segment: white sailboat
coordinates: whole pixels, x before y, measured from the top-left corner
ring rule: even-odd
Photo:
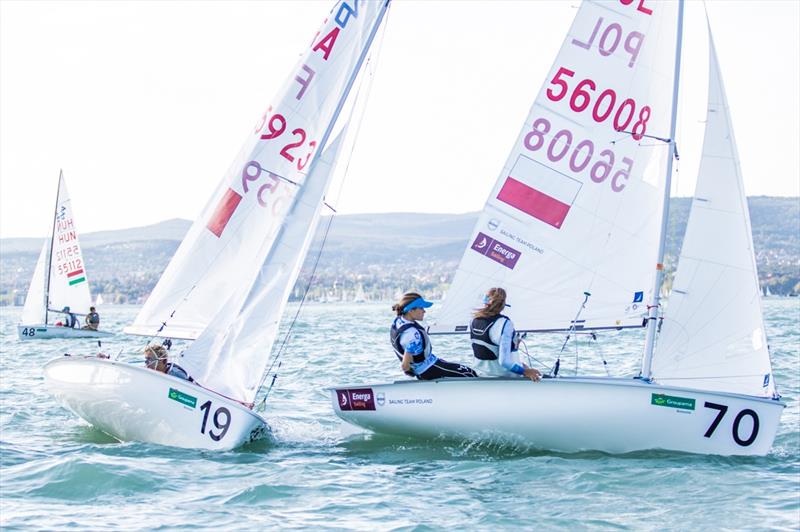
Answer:
[[[550,376],[535,384],[523,379],[469,378],[368,384],[331,389],[334,413],[351,423],[380,433],[512,442],[535,448],[566,452],[596,450],[613,453],[658,449],[725,455],[765,455],[771,448],[785,404],[778,400],[764,334],[748,212],[730,119],[715,51],[711,45],[708,120],[698,181],[674,287],[655,348],[660,312],[660,297],[679,78],[683,3],[647,1],[583,2],[547,80],[539,94],[475,228],[432,333],[463,333],[488,287],[503,286],[514,306],[507,311],[519,330],[535,332],[616,329],[646,326],[641,375],[636,378]]]
[[[231,449],[262,436],[268,428],[264,418],[252,411],[282,314],[317,225],[323,201],[347,128],[347,111],[353,109],[351,90],[388,8],[388,0],[361,2],[347,0],[337,2],[275,100],[259,121],[210,200],[190,230],[128,332],[150,336],[196,339],[175,361],[193,377],[193,383],[137,365],[91,357],[63,357],[45,365],[45,379],[53,394],[68,408],[93,425],[120,440],[136,440],[188,448]]]
[[[86,315],[91,304],[91,298],[85,262],[83,258],[69,196],[62,171],[60,172],[58,190],[51,234],[49,240],[45,241],[37,261],[22,313],[21,322],[17,326],[19,340],[62,338],[99,338],[113,336],[110,332],[81,328],[81,324],[77,317]],[[70,313],[76,318],[75,327],[70,326]]]

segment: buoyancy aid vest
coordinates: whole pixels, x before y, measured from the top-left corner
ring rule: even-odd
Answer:
[[[431,352],[431,342],[425,329],[414,321],[410,321],[397,328],[398,319],[395,319],[390,330],[390,337],[393,348],[397,357],[402,361],[403,355],[405,351],[400,342],[402,334],[407,330],[413,328],[417,329],[421,335],[423,346],[423,353],[412,355],[412,362],[416,364],[424,362]]]
[[[499,356],[499,344],[495,344],[490,337],[490,331],[493,325],[501,318],[508,320],[506,316],[499,314],[489,318],[483,318],[477,317],[472,320],[470,328],[470,337],[474,356],[481,360],[498,360]],[[516,351],[516,347],[512,341],[512,351]]]

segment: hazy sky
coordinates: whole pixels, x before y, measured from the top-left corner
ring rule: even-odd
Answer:
[[[64,168],[79,231],[87,232],[145,225],[176,217],[195,219],[252,127],[285,79],[334,2],[302,1],[58,2],[0,0],[0,237],[45,236],[49,231],[59,168]],[[394,0],[389,16],[372,91],[341,197],[333,200],[340,213],[415,211],[456,213],[480,210],[559,49],[579,4],[568,1],[446,1]],[[707,6],[728,93],[748,195],[800,195],[800,0],[708,2]],[[707,49],[702,1],[687,1],[683,81],[678,139],[681,156],[674,194],[691,195],[701,147],[707,83]]]

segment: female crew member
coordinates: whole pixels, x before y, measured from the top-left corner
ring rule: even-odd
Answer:
[[[529,367],[519,360],[517,345],[514,340],[515,333],[512,321],[500,313],[506,306],[506,291],[502,288],[491,288],[486,294],[483,307],[476,312],[470,326],[470,334],[474,356],[478,359],[477,368],[483,374],[496,377],[517,375],[526,377],[537,383],[541,378],[541,374],[537,369]]]
[[[193,382],[193,380],[183,368],[176,364],[168,361],[168,356],[167,351],[162,345],[152,344],[148,344],[144,350],[146,367],[175,377]]]
[[[432,352],[431,342],[426,330],[416,322],[424,319],[425,309],[433,305],[416,292],[409,292],[404,294],[400,302],[392,306],[397,315],[392,324],[390,334],[391,342],[394,350],[401,363],[404,373],[422,380],[430,380],[445,377],[477,377],[476,371],[466,366],[448,362],[435,356]]]

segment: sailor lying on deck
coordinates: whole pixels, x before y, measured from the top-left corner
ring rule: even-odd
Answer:
[[[474,370],[466,366],[448,362],[435,356],[432,352],[432,345],[427,332],[418,322],[424,318],[425,309],[433,305],[416,292],[407,292],[399,302],[391,307],[397,315],[392,324],[390,332],[390,338],[395,353],[401,362],[401,366],[405,374],[421,380],[430,380],[445,377],[478,377]]]
[[[541,374],[537,369],[529,367],[519,360],[518,341],[515,341],[515,332],[513,322],[507,317],[500,313],[507,306],[505,289],[497,287],[489,289],[484,298],[484,306],[475,313],[470,328],[470,334],[474,356],[478,359],[476,367],[481,374],[494,377],[524,376],[537,383],[541,378]]]
[[[175,377],[193,382],[193,380],[184,369],[174,363],[167,362],[167,351],[163,346],[155,344],[149,344],[144,350],[146,367]]]

